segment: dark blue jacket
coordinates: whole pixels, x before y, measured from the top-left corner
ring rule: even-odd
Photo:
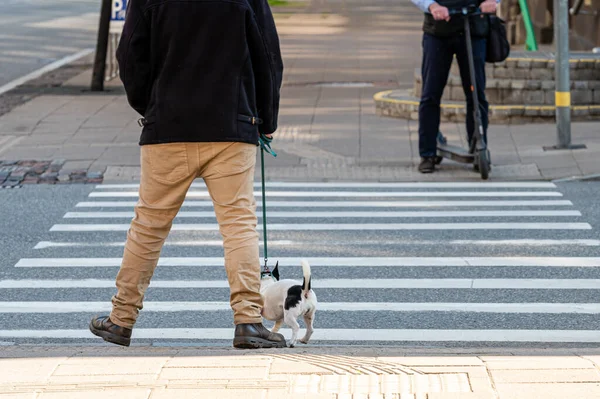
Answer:
[[[125,24],[117,54],[121,77],[131,106],[146,119],[139,144],[150,144],[176,142],[243,142],[258,144],[258,133],[272,133],[276,130],[283,70],[279,41],[272,13],[266,0],[129,0]]]

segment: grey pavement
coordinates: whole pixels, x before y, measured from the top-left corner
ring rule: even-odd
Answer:
[[[273,180],[438,181],[443,180],[478,180],[479,176],[467,166],[445,161],[440,173],[422,177],[415,169],[418,162],[418,134],[415,122],[384,118],[376,116],[373,95],[383,90],[412,87],[413,72],[420,62],[420,14],[411,4],[388,0],[368,3],[357,1],[331,1],[313,2],[305,9],[275,8],[276,20],[280,32],[286,69],[281,108],[280,128],[274,146],[280,153],[279,158],[267,160],[267,178]],[[56,89],[0,117],[0,159],[66,159],[65,171],[84,170],[104,173],[105,181],[139,181],[138,116],[129,108],[118,81],[111,81],[108,93],[97,95],[74,93],[89,84],[90,72],[87,71]],[[552,124],[496,125],[490,128],[490,144],[494,166],[492,180],[552,179],[600,173],[598,123],[573,123],[573,142],[587,144],[587,150],[545,152],[542,147],[555,145],[555,128]],[[444,123],[442,129],[452,143],[464,142],[465,131],[462,123]]]

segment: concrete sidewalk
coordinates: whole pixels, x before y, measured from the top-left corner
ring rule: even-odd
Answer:
[[[206,348],[133,347],[128,349],[113,347],[38,347],[17,346],[4,348],[0,353],[0,399],[52,399],[124,397],[131,399],[256,398],[292,399],[358,398],[431,399],[565,399],[588,399],[600,397],[600,351],[584,349],[490,349],[484,350],[336,347],[310,347],[282,350],[240,351],[232,349]]]
[[[281,155],[276,159],[268,158],[267,176],[272,180],[345,180],[380,181],[479,180],[479,175],[466,166],[445,161],[439,173],[424,177],[415,170],[418,162],[418,138],[416,122],[383,118],[376,115],[373,95],[384,90],[407,89],[413,85],[414,71],[420,64],[421,14],[411,3],[392,0],[377,0],[366,3],[361,0],[315,0],[304,9],[275,8],[286,68],[281,109],[280,127],[274,146]],[[59,172],[46,171],[43,178],[25,170],[28,166],[16,164],[0,166],[0,181],[3,169],[7,178],[16,167],[15,177],[29,173],[29,183],[41,181],[73,182],[96,181],[103,175],[105,181],[134,181],[139,179],[138,117],[129,107],[119,82],[112,81],[106,94],[92,94],[85,91],[90,82],[90,70],[58,87],[47,89],[44,94],[0,117],[0,160],[66,160]],[[491,125],[489,136],[494,166],[492,180],[551,179],[600,173],[600,128],[598,123],[573,123],[573,142],[587,144],[586,150],[545,152],[542,147],[556,144],[556,135],[554,125]],[[452,143],[464,142],[465,131],[462,123],[446,123],[441,127]]]

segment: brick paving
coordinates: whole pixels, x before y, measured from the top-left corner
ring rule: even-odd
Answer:
[[[30,160],[20,161],[6,161],[0,161],[0,187],[5,188],[17,187],[22,185],[31,184],[95,184],[102,183],[103,179],[103,173],[86,170],[73,170],[63,169],[66,160],[40,161],[34,161]]]

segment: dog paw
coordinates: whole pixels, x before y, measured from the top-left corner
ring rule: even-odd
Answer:
[[[290,348],[294,348],[296,344],[296,342],[295,341],[291,341],[288,343],[288,347]]]
[[[308,344],[308,340],[307,340],[302,339],[298,341],[303,344]]]

